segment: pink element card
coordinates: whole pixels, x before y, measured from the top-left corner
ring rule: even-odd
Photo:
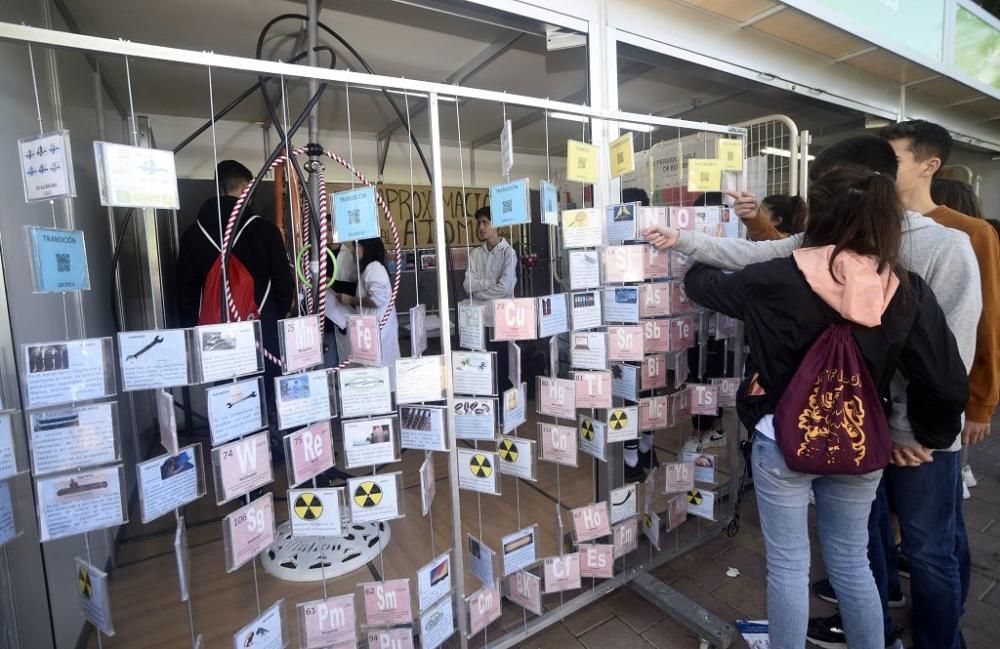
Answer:
[[[273,497],[270,492],[231,513],[223,519],[225,544],[227,559],[227,572],[232,572],[251,560],[274,543],[275,537]]]
[[[695,210],[691,207],[669,207],[669,226],[676,229],[694,230],[695,225]]]
[[[587,578],[610,578],[614,576],[614,568],[613,564],[614,554],[614,546],[610,544],[591,544],[579,546],[581,570],[581,576]]]
[[[609,284],[614,283],[639,282],[644,281],[644,265],[645,261],[644,252],[644,247],[640,245],[624,245],[620,246],[607,246],[604,250],[604,260],[605,282]]]
[[[562,426],[544,422],[539,422],[539,436],[541,443],[541,459],[559,464],[577,467],[578,440],[575,428],[568,426]]]
[[[670,288],[670,303],[671,315],[678,315],[688,313],[694,310],[696,306],[693,302],[689,300],[686,294],[683,280],[674,280],[669,282]]]
[[[665,493],[669,494],[674,493],[685,493],[689,490],[694,488],[694,474],[695,468],[693,462],[676,462],[664,464],[665,474]]]
[[[669,251],[656,249],[653,245],[644,245],[644,275],[646,279],[658,279],[665,278],[670,276],[670,257],[672,253]]]
[[[605,501],[574,509],[571,512],[575,535],[577,543],[592,541],[611,534],[609,519],[608,507]]]
[[[404,628],[373,630],[367,632],[367,642],[369,649],[414,649],[412,628]]]
[[[574,379],[576,386],[576,407],[585,409],[592,408],[612,408],[611,375],[610,371],[592,371],[590,372],[574,372]]]
[[[304,644],[307,649],[321,649],[326,647],[347,644],[353,646],[357,641],[356,619],[354,598],[352,594],[300,603],[298,607]]]
[[[693,264],[690,257],[674,250],[669,252],[670,264],[669,276],[676,278],[680,278],[684,276]]]
[[[528,572],[520,571],[508,577],[509,597],[513,602],[538,615],[542,614],[541,593],[541,578]]]
[[[666,386],[666,362],[664,354],[653,354],[645,356],[642,363],[641,390],[645,391]]]
[[[273,480],[270,450],[267,430],[218,447],[213,450],[214,473],[216,481],[217,503],[222,504],[269,483]]]
[[[617,559],[637,549],[638,537],[638,532],[637,517],[633,517],[615,526],[612,531],[613,541],[613,557]]]
[[[660,206],[639,206],[637,212],[637,226],[640,236],[648,228],[658,225],[666,226],[668,222],[667,219],[667,208]]]
[[[539,414],[568,419],[574,419],[576,415],[576,383],[570,379],[549,378],[540,376],[538,380],[538,397],[539,403],[538,410]]]
[[[644,320],[641,324],[643,329],[644,345],[644,351],[647,353],[657,353],[669,351],[669,340],[670,324],[669,320]]]
[[[669,531],[675,529],[686,521],[688,508],[687,497],[686,493],[670,499],[667,504],[667,519],[666,530]]]
[[[661,317],[671,315],[670,308],[670,283],[664,282],[644,284],[640,287],[640,317],[644,318]]]
[[[531,340],[537,338],[536,309],[537,304],[535,298],[512,298],[493,300],[494,318],[494,341]]]
[[[466,598],[470,621],[469,635],[475,635],[501,616],[501,598],[500,583],[498,579],[493,586],[484,586]]]
[[[639,424],[640,430],[644,431],[668,428],[669,398],[665,395],[640,399],[639,407],[640,415]]]
[[[643,355],[644,330],[642,326],[609,326],[607,332],[608,336],[607,345],[608,361],[637,361],[642,359]]]
[[[546,558],[544,562],[545,594],[581,588],[581,582],[580,557],[578,552],[564,555]]]
[[[673,418],[672,423],[675,425],[691,417],[692,413],[691,402],[689,390],[686,387],[678,392],[670,395],[672,404],[672,412]]]
[[[677,318],[673,318],[668,321],[670,327],[669,336],[669,351],[679,351],[693,347],[695,343],[695,334],[696,328],[694,318],[691,314]]]
[[[737,394],[740,383],[740,378],[722,378],[720,379],[711,379],[711,383],[717,386],[718,390],[718,407],[735,407]]]
[[[718,385],[710,385],[698,384],[689,386],[691,393],[691,410],[693,415],[700,415],[713,416],[718,415]]]
[[[290,482],[290,488],[296,486],[318,475],[324,471],[333,467],[335,461],[331,425],[330,421],[321,421],[285,436],[286,450],[289,460],[288,470]]]
[[[350,360],[367,365],[376,366],[381,365],[381,356],[380,333],[377,316],[373,315],[353,315],[348,317],[348,328],[350,348]]]
[[[372,626],[408,624],[413,621],[411,606],[409,579],[394,580],[378,582],[368,582],[360,585],[364,599],[366,624]]]

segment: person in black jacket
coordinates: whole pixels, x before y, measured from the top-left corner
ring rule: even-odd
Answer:
[[[808,617],[809,544],[807,511],[810,486],[815,493],[820,540],[826,569],[838,594],[848,646],[854,649],[882,649],[890,639],[885,637],[880,600],[867,557],[868,519],[882,470],[860,475],[810,475],[790,470],[775,439],[773,412],[807,352],[828,325],[847,321],[887,411],[890,381],[897,368],[908,378],[908,414],[916,435],[933,447],[946,448],[961,431],[961,417],[968,394],[967,374],[958,347],[932,291],[919,276],[898,266],[903,211],[891,176],[856,165],[843,165],[811,184],[804,247],[789,257],[748,266],[733,274],[696,264],[685,277],[687,296],[707,308],[743,320],[753,354],[738,395],[738,413],[754,435],[752,459],[758,505],[767,553],[769,632],[772,649],[800,649],[805,646]],[[649,232],[647,236],[657,247],[670,247],[670,232]]]
[[[233,159],[219,162],[217,169],[218,196],[210,198],[203,203],[195,221],[182,234],[176,269],[177,308],[181,327],[191,327],[198,324],[204,283],[211,268],[220,255],[221,239],[220,220],[223,232],[238,198],[254,178],[248,168]],[[246,268],[253,277],[255,300],[259,308],[264,349],[279,356],[277,321],[286,316],[291,306],[294,292],[294,279],[281,234],[273,223],[263,218],[254,218],[249,205],[233,233],[242,232],[230,251]],[[280,368],[265,358],[265,387],[269,412],[274,412],[273,378],[280,374]],[[277,444],[274,450],[280,455],[281,445]]]

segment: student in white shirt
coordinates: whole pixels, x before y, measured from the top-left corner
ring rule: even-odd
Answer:
[[[492,223],[490,207],[484,205],[475,214],[478,235],[484,242],[482,246],[474,248],[471,251],[463,286],[472,303],[478,303],[484,305],[484,321],[487,326],[493,327],[492,300],[513,297],[516,284],[517,254],[511,245],[498,234]],[[508,353],[507,344],[488,342],[486,349],[497,352],[496,364],[498,372],[498,387],[501,391],[512,386],[507,378],[508,370]]]
[[[334,244],[331,248],[336,254],[336,278],[327,294],[325,313],[327,320],[325,331],[325,347],[324,362],[327,367],[335,367],[348,358],[349,346],[346,327],[347,316],[355,312],[353,308],[342,304],[338,298],[338,294],[355,294],[357,289],[358,273],[358,266],[353,250],[353,244]],[[333,272],[333,264],[328,264],[329,272]]]
[[[389,317],[380,331],[381,357],[382,365],[390,367],[390,382],[395,390],[394,363],[400,356],[398,333],[398,320],[395,310],[390,304],[392,292],[392,283],[385,264],[386,250],[381,238],[373,238],[355,242],[355,255],[360,261],[360,275],[356,295],[339,294],[338,299],[342,304],[358,307],[360,315],[374,315],[380,323],[389,309]]]

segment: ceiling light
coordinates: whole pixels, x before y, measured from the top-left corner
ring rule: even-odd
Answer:
[[[792,157],[791,151],[772,147],[762,147],[760,150],[760,154],[765,155],[773,155],[788,158]],[[812,155],[808,155],[806,160],[811,161],[816,157]],[[801,154],[797,154],[795,159],[801,159]]]
[[[620,129],[646,133],[652,132],[656,127],[652,125],[643,124],[628,122],[617,122]]]
[[[551,118],[582,123],[590,123],[590,118],[586,116],[571,113],[561,112],[552,112],[548,114]]]

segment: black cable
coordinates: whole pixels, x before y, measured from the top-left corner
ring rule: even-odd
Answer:
[[[415,146],[428,178],[432,182],[433,177],[427,160],[419,143],[410,126],[410,122],[387,91],[383,88],[381,91],[401,122],[407,126],[411,140]],[[318,26],[339,42],[364,68],[370,74],[375,75],[376,73],[363,57],[350,43],[331,28],[322,22],[318,22]],[[266,24],[264,29],[267,30],[276,23],[285,20],[294,19],[304,21],[308,21],[308,15],[289,13],[277,16]]]

